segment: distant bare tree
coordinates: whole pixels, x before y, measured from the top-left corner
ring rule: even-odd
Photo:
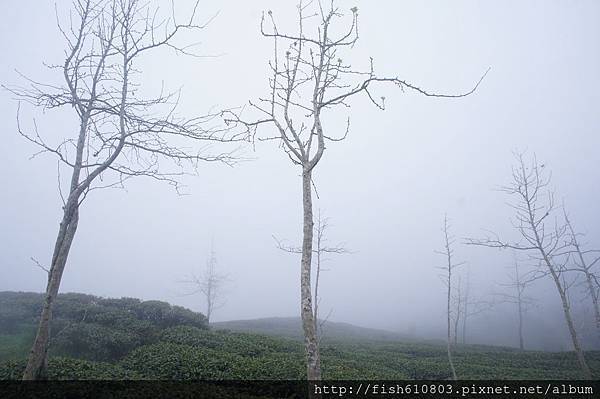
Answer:
[[[556,209],[553,192],[549,190],[550,178],[545,172],[545,165],[538,163],[534,155],[529,163],[525,161],[523,153],[515,153],[516,165],[513,169],[512,182],[507,186],[503,187],[502,191],[517,198],[510,206],[515,210],[515,221],[513,225],[521,236],[521,242],[511,242],[502,240],[496,235],[482,239],[467,239],[467,244],[505,249],[509,248],[528,253],[530,257],[540,264],[544,271],[537,277],[550,276],[560,297],[565,319],[576,355],[584,377],[591,380],[591,372],[585,358],[584,352],[580,344],[571,313],[568,292],[569,284],[565,275],[565,259],[568,255],[568,244],[564,244],[567,231],[567,226],[555,218],[554,222],[549,222],[550,217]]]
[[[466,336],[468,319],[475,316],[490,310],[495,306],[494,302],[488,300],[473,298],[471,297],[470,270],[467,271],[463,290],[462,278],[459,278],[459,283],[457,287],[457,292],[456,297],[458,297],[456,305],[456,315],[455,328],[454,343],[457,344],[458,340],[458,331],[459,321],[462,321],[462,344],[466,344]]]
[[[307,362],[307,379],[312,380],[321,380],[320,356],[313,314],[311,286],[311,273],[313,237],[312,177],[313,171],[322,158],[327,143],[345,140],[349,130],[349,119],[342,134],[337,137],[328,132],[323,123],[323,116],[328,111],[348,107],[351,98],[364,94],[378,109],[384,109],[384,97],[375,98],[371,88],[378,83],[392,84],[403,90],[408,89],[429,97],[463,97],[473,93],[481,81],[482,77],[472,90],[462,94],[450,95],[431,93],[397,77],[380,77],[374,72],[373,59],[368,71],[358,71],[342,60],[342,52],[352,50],[358,39],[358,11],[357,7],[352,8],[347,28],[339,28],[333,23],[344,15],[331,1],[330,7],[324,6],[321,1],[300,1],[298,5],[298,33],[282,33],[277,25],[271,11],[261,19],[261,32],[263,36],[272,39],[274,44],[274,56],[269,65],[271,69],[269,97],[259,99],[258,103],[250,102],[250,107],[264,117],[260,119],[246,120],[240,113],[228,113],[226,121],[242,127],[251,137],[255,137],[258,128],[264,124],[275,128],[275,135],[259,138],[259,140],[276,140],[293,164],[302,168],[303,238],[300,279],[301,313]],[[266,19],[270,22],[271,28],[265,29]],[[310,35],[305,32],[314,28],[314,34]],[[311,12],[307,10],[311,7],[317,10]],[[330,130],[340,132],[339,127]]]
[[[519,346],[520,350],[524,350],[525,346],[523,333],[523,329],[525,317],[524,316],[528,309],[533,303],[533,299],[525,295],[526,290],[535,277],[534,275],[532,280],[531,275],[526,273],[521,273],[519,262],[515,253],[514,262],[514,270],[509,276],[511,282],[504,284],[500,284],[501,286],[508,287],[510,291],[496,294],[500,303],[509,303],[517,305],[518,319],[518,329]]]
[[[190,54],[186,48],[174,42],[182,31],[198,30],[204,27],[196,22],[197,1],[185,22],[175,21],[174,12],[162,20],[158,8],[153,9],[150,3],[133,0],[75,0],[66,26],[58,23],[66,44],[66,57],[62,65],[50,66],[50,70],[56,70],[64,81],[60,84],[41,83],[25,77],[27,86],[5,86],[19,101],[19,111],[23,102],[47,110],[62,108],[72,111],[77,117],[77,127],[61,126],[60,131],[72,129],[72,135],[49,137],[38,130],[34,119],[34,132],[28,132],[22,126],[17,112],[18,132],[41,150],[36,154],[47,153],[57,157],[59,168],[59,190],[63,201],[62,216],[50,265],[44,268],[48,273],[46,293],[38,329],[23,378],[27,380],[44,378],[52,310],[79,221],[79,209],[89,192],[95,189],[120,186],[129,178],[143,176],[167,182],[179,188],[177,177],[184,173],[188,165],[193,171],[201,161],[234,162],[232,153],[208,154],[201,150],[210,142],[235,140],[225,137],[226,129],[216,128],[217,115],[206,115],[187,119],[176,116],[179,92],[169,93],[162,92],[154,97],[141,97],[140,67],[149,55],[162,48],[174,50],[177,54]],[[62,190],[60,173],[61,167],[70,170],[69,188]]]
[[[444,250],[435,252],[446,257],[446,265],[438,268],[444,270],[444,277],[443,281],[447,288],[447,305],[446,309],[447,321],[447,354],[452,374],[454,380],[457,380],[457,376],[452,357],[452,350],[451,346],[452,340],[451,327],[453,318],[452,307],[452,289],[453,273],[456,268],[464,264],[464,262],[456,263],[453,258],[454,254],[454,250],[452,247],[455,242],[454,238],[450,232],[451,227],[447,215],[445,215],[442,231],[444,236]],[[458,325],[458,315],[454,315],[455,325]],[[460,305],[459,303],[458,309],[460,309]]]
[[[327,316],[319,320],[319,305],[321,298],[319,295],[319,285],[321,272],[327,270],[322,268],[323,263],[328,260],[326,254],[346,254],[351,253],[341,242],[334,246],[329,246],[327,237],[325,233],[329,226],[329,218],[323,217],[319,208],[317,220],[315,240],[313,252],[314,255],[313,260],[316,266],[313,305],[313,310],[315,329],[320,343],[322,335],[323,324],[327,321]],[[300,254],[302,253],[302,247],[297,247],[287,246],[283,243],[275,238],[278,248],[286,252]]]
[[[193,286],[193,290],[187,295],[193,295],[200,294],[204,297],[206,308],[206,312],[207,322],[210,322],[212,315],[215,310],[224,306],[223,292],[222,287],[229,281],[229,277],[225,274],[218,273],[217,268],[217,257],[213,247],[211,246],[210,256],[207,258],[205,270],[199,275],[193,274],[187,279],[182,282]]]
[[[573,249],[574,260],[572,261],[575,271],[582,273],[584,276],[585,282],[586,294],[591,300],[595,318],[595,324],[599,335],[600,333],[600,308],[599,304],[600,288],[600,280],[597,273],[594,268],[600,260],[600,255],[588,262],[587,256],[591,254],[597,255],[600,251],[596,250],[583,250],[578,238],[581,234],[576,232],[570,219],[563,205],[564,219],[568,228],[567,237],[569,244]]]

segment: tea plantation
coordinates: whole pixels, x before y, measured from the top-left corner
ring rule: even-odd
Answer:
[[[157,301],[141,301],[133,298],[107,299],[81,294],[60,294],[54,315],[48,372],[51,379],[302,379],[305,375],[302,341],[291,338],[209,329],[204,316],[184,308]],[[373,339],[351,340],[329,336],[322,346],[322,365],[324,379],[446,379],[450,377],[444,346],[430,343]],[[561,379],[580,378],[575,355],[570,352],[537,352],[485,346],[460,346],[454,351],[457,373],[461,379]],[[42,300],[42,294],[0,292],[0,379],[19,379],[25,366],[27,353],[35,332],[35,326]],[[600,352],[588,352],[589,363],[596,376],[600,378]]]

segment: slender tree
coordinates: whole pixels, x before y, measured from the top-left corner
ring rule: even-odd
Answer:
[[[351,253],[344,245],[343,243],[339,243],[333,246],[329,246],[326,232],[329,227],[329,218],[322,216],[320,208],[318,212],[317,222],[315,228],[316,232],[313,253],[313,261],[315,264],[314,293],[313,304],[313,313],[315,328],[319,342],[322,337],[323,324],[327,321],[327,316],[319,321],[319,306],[321,299],[319,292],[321,272],[326,271],[322,266],[328,259],[327,254],[346,254]],[[275,238],[278,248],[286,252],[300,254],[302,253],[302,247],[296,247],[288,246]]]
[[[224,284],[230,280],[227,275],[219,273],[217,269],[217,257],[213,247],[211,245],[211,249],[204,271],[199,275],[193,274],[187,279],[182,282],[191,285],[194,289],[187,295],[193,295],[200,294],[203,296],[206,308],[206,314],[207,320],[209,323],[214,311],[224,306],[223,289]]]
[[[376,75],[372,59],[368,71],[358,71],[342,60],[343,52],[352,50],[358,39],[358,9],[354,6],[346,28],[340,28],[334,23],[344,15],[332,1],[329,7],[324,6],[321,1],[298,2],[298,32],[286,33],[280,30],[271,11],[264,14],[261,23],[261,34],[273,41],[274,55],[270,62],[271,76],[269,80],[270,91],[269,96],[250,103],[252,109],[262,115],[262,119],[245,119],[240,112],[226,114],[225,121],[239,126],[253,138],[260,126],[269,125],[276,131],[275,135],[258,138],[262,140],[276,140],[292,162],[301,168],[302,205],[303,213],[303,241],[300,268],[300,285],[301,313],[307,364],[307,379],[318,381],[321,377],[319,348],[315,327],[311,288],[311,270],[313,250],[313,216],[312,183],[314,170],[323,157],[327,142],[344,141],[349,130],[349,119],[342,134],[337,136],[328,132],[343,130],[338,127],[330,129],[322,123],[324,115],[337,109],[349,107],[348,101],[355,96],[364,95],[378,108],[384,109],[384,97],[377,98],[373,94],[373,87],[379,83],[392,84],[403,90],[411,90],[429,97],[463,97],[473,93],[481,81],[482,77],[472,90],[462,94],[450,95],[431,93],[397,77],[383,77]],[[317,11],[310,11],[311,7]]]
[[[457,376],[452,356],[452,320],[455,319],[455,326],[458,326],[458,316],[457,314],[453,316],[452,307],[452,301],[453,273],[456,268],[464,264],[464,262],[456,263],[453,258],[454,256],[454,250],[452,247],[455,242],[454,238],[450,232],[451,227],[447,215],[445,215],[442,231],[444,236],[444,247],[443,251],[435,251],[439,254],[444,255],[446,262],[445,266],[437,268],[444,270],[444,277],[443,281],[447,289],[446,313],[447,329],[447,355],[452,374],[453,379],[457,381]],[[458,309],[460,309],[460,305],[459,303]]]
[[[63,80],[63,84],[47,84],[26,78],[27,86],[5,86],[19,101],[17,120],[19,133],[39,148],[39,153],[49,153],[57,158],[59,166],[59,190],[63,201],[62,216],[49,268],[44,266],[48,273],[47,287],[38,328],[23,378],[27,380],[44,378],[53,306],[79,222],[80,208],[89,193],[95,189],[122,185],[124,181],[132,177],[145,176],[179,186],[177,177],[187,171],[189,166],[193,170],[202,161],[234,162],[231,153],[209,154],[201,151],[209,141],[227,141],[235,138],[225,136],[226,129],[214,128],[209,123],[217,116],[209,115],[185,119],[176,115],[178,92],[169,93],[163,92],[154,97],[141,97],[142,85],[140,67],[158,49],[171,49],[180,54],[188,54],[187,48],[176,44],[175,40],[182,31],[200,30],[203,26],[196,23],[197,1],[184,22],[176,21],[174,14],[161,20],[158,8],[153,9],[151,4],[135,0],[74,0],[67,24],[58,24],[66,45],[66,57],[62,65],[50,66]],[[22,127],[19,116],[22,103],[27,103],[45,110],[64,108],[77,116],[77,126],[71,127],[73,134],[57,137],[39,132],[36,123],[32,132]],[[67,169],[70,173],[68,188],[61,187],[60,169]],[[69,128],[66,124],[59,130],[68,132]]]
[[[549,219],[556,209],[553,192],[548,190],[551,181],[544,164],[539,164],[534,155],[529,163],[525,159],[523,153],[515,153],[516,165],[513,169],[512,181],[509,185],[502,188],[502,191],[517,199],[510,205],[515,211],[515,220],[513,224],[521,237],[521,242],[511,242],[502,240],[497,236],[480,239],[468,239],[467,244],[505,249],[509,248],[526,252],[538,262],[543,267],[541,276],[549,276],[554,284],[561,301],[563,313],[583,376],[591,380],[591,372],[585,358],[572,317],[568,294],[569,284],[566,283],[565,270],[565,257],[569,254],[568,245],[565,241],[567,225],[559,223],[556,218],[553,223]]]
[[[514,282],[516,290],[516,299],[518,310],[518,325],[519,347],[520,350],[524,350],[523,326],[524,312],[524,300],[523,295],[526,285],[521,279],[519,271],[518,263],[515,259],[515,280]]]
[[[496,294],[500,303],[508,303],[516,305],[518,318],[518,323],[517,328],[519,343],[519,350],[525,350],[525,344],[523,330],[526,312],[533,303],[533,299],[526,295],[526,291],[532,281],[536,279],[535,272],[533,275],[530,273],[523,273],[516,255],[514,255],[513,270],[509,275],[509,282],[500,285],[509,289],[509,291]]]
[[[475,298],[472,298],[470,280],[470,271],[468,268],[465,278],[465,282],[463,285],[461,277],[459,280],[457,295],[459,299],[457,302],[456,308],[457,320],[463,321],[461,330],[462,336],[461,343],[466,345],[466,336],[468,321],[471,317],[475,316],[492,309],[495,305],[493,301]],[[454,343],[457,344],[458,340],[458,329],[459,321],[456,321]]]

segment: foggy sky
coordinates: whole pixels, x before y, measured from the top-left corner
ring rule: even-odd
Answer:
[[[463,99],[431,99],[393,87],[381,87],[376,94],[386,96],[386,112],[378,110],[362,97],[351,100],[352,109],[339,109],[325,119],[332,135],[343,133],[346,117],[351,116],[351,129],[346,141],[330,143],[314,174],[319,197],[314,204],[331,219],[330,241],[343,242],[355,253],[333,257],[322,277],[322,312],[332,311],[331,320],[442,337],[445,306],[444,287],[438,276],[444,259],[433,251],[443,248],[441,228],[446,211],[457,239],[456,256],[470,267],[473,295],[483,297],[501,289],[493,282],[505,282],[512,253],[460,245],[461,237],[479,237],[489,228],[512,240],[518,237],[511,227],[507,197],[495,189],[510,180],[513,149],[526,149],[551,169],[557,198],[564,199],[578,231],[588,233],[585,241],[600,248],[599,198],[600,98],[600,4],[596,1],[454,1],[338,1],[341,9],[359,8],[360,41],[343,60],[364,68],[372,56],[378,75],[397,76],[428,90],[455,93],[469,90],[489,66],[491,70],[475,94]],[[187,290],[179,281],[202,270],[213,240],[221,270],[234,280],[227,286],[227,305],[214,313],[214,320],[299,315],[299,257],[277,250],[272,235],[296,244],[301,241],[301,172],[272,141],[239,150],[249,160],[232,168],[217,164],[201,165],[199,176],[184,179],[189,195],[178,196],[170,186],[143,178],[129,181],[125,190],[93,191],[80,210],[80,223],[60,289],[113,297],[124,296],[164,300],[203,312],[202,298],[181,295]],[[240,106],[268,92],[268,60],[272,54],[270,41],[259,36],[261,11],[272,9],[281,29],[294,29],[295,1],[203,1],[199,10],[204,20],[219,12],[209,26],[191,39],[202,43],[195,51],[216,57],[188,58],[166,52],[140,67],[149,91],[158,89],[163,80],[169,88],[184,87],[179,113],[192,116],[212,110]],[[44,291],[47,276],[28,259],[32,257],[49,264],[61,212],[55,160],[50,154],[29,159],[37,150],[17,134],[15,118],[17,104],[6,91],[0,92],[1,147],[0,249],[0,290]],[[39,81],[57,81],[61,76],[41,63],[63,63],[64,45],[55,23],[53,1],[9,0],[5,1],[0,29],[0,83],[24,83],[14,69]],[[515,344],[517,338],[506,328],[516,317],[511,307],[504,305],[471,321],[477,341]],[[536,323],[567,339],[558,296],[549,282],[538,282],[530,294],[537,298]],[[77,122],[64,114],[23,107],[21,118],[29,127],[34,116],[42,133],[49,136],[73,135]],[[58,13],[65,16],[67,2],[58,2]],[[184,11],[186,2],[177,1],[177,9]],[[527,341],[542,340],[530,334]]]

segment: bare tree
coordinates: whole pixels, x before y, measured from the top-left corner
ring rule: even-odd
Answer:
[[[225,120],[241,127],[254,138],[258,128],[263,125],[269,125],[275,128],[276,135],[259,138],[259,140],[276,140],[294,165],[298,165],[302,171],[303,239],[300,278],[301,312],[307,362],[307,378],[312,381],[321,379],[319,348],[315,328],[311,289],[311,269],[313,249],[313,224],[312,189],[313,171],[322,158],[327,142],[343,141],[348,133],[350,124],[348,119],[343,134],[334,137],[322,123],[324,114],[335,109],[349,107],[348,101],[355,96],[364,95],[379,109],[384,109],[385,97],[375,98],[371,88],[378,83],[392,83],[402,90],[409,89],[429,97],[463,97],[473,93],[481,81],[482,77],[472,90],[462,94],[450,95],[431,93],[397,77],[381,77],[376,75],[372,59],[369,70],[360,72],[342,60],[342,52],[352,50],[359,37],[358,30],[358,9],[353,6],[347,27],[339,29],[334,22],[344,15],[332,1],[327,8],[320,1],[300,2],[298,6],[298,33],[284,33],[279,30],[272,12],[268,11],[261,21],[261,34],[273,40],[275,54],[269,64],[271,69],[269,96],[250,103],[250,107],[263,116],[262,120],[246,120],[240,113],[229,113]],[[265,28],[267,19],[271,26],[270,30]],[[314,35],[306,34],[314,27]],[[309,11],[310,7],[317,8],[314,12]],[[331,130],[340,132],[339,127]]]
[[[451,309],[452,305],[452,289],[453,273],[456,268],[464,264],[464,262],[457,263],[453,260],[454,252],[452,245],[456,242],[450,231],[451,227],[447,215],[445,215],[442,231],[444,236],[444,250],[435,252],[446,257],[446,265],[438,268],[444,270],[444,277],[443,281],[447,288],[447,306],[446,310],[447,322],[447,354],[452,374],[454,380],[457,380],[457,376],[452,357],[452,351],[451,344],[452,340],[451,327],[453,318],[453,314]],[[454,315],[455,325],[456,327],[458,324],[458,315]],[[460,305],[459,303],[458,309],[460,309]]]
[[[518,327],[519,349],[524,351],[525,347],[523,330],[525,315],[528,309],[533,303],[533,299],[525,295],[526,289],[535,278],[535,274],[533,277],[530,273],[521,273],[519,262],[515,253],[514,260],[514,270],[509,276],[511,282],[499,285],[510,288],[511,292],[507,292],[497,293],[496,295],[501,303],[509,303],[517,305],[518,319]]]
[[[328,259],[326,254],[346,254],[351,253],[344,245],[343,243],[339,243],[333,246],[328,245],[328,240],[326,236],[326,231],[329,227],[329,218],[322,216],[320,208],[318,212],[317,223],[315,227],[316,232],[313,253],[314,255],[313,260],[315,263],[315,277],[313,305],[313,314],[315,326],[315,330],[319,341],[321,340],[323,327],[327,320],[329,315],[319,320],[319,306],[321,299],[319,295],[319,287],[321,272],[326,271],[322,266]],[[287,246],[283,243],[275,238],[278,248],[286,252],[300,254],[302,253],[302,247],[297,247]]]
[[[573,248],[574,256],[573,264],[575,271],[582,273],[585,279],[586,294],[591,300],[595,318],[595,324],[599,335],[600,333],[600,308],[599,304],[600,288],[600,282],[597,273],[593,268],[600,260],[600,255],[591,261],[587,261],[587,256],[591,254],[598,254],[598,250],[583,250],[578,238],[582,234],[576,233],[572,223],[563,205],[564,218],[568,229],[567,233],[570,246]]]
[[[568,246],[564,240],[567,229],[567,225],[559,223],[557,218],[553,222],[549,219],[556,209],[553,192],[549,190],[550,176],[545,172],[545,164],[539,164],[534,155],[529,163],[525,161],[523,153],[515,153],[517,165],[513,167],[512,181],[508,186],[502,187],[502,191],[517,198],[510,206],[515,210],[515,221],[513,225],[521,237],[521,241],[514,242],[503,241],[496,235],[482,239],[467,239],[467,244],[505,249],[509,248],[519,251],[523,251],[542,266],[543,271],[538,277],[550,276],[560,297],[565,320],[569,331],[574,349],[584,377],[591,380],[591,372],[586,361],[584,353],[579,341],[576,329],[572,318],[568,294],[568,285],[565,274],[565,259],[568,255]]]
[[[492,309],[495,305],[493,301],[475,298],[472,298],[471,294],[470,273],[470,269],[467,269],[463,291],[463,285],[459,277],[458,292],[457,291],[458,300],[456,308],[457,320],[455,326],[455,334],[454,343],[457,344],[458,340],[458,330],[459,320],[462,320],[462,338],[461,340],[462,344],[466,344],[467,326],[468,319]]]
[[[187,295],[193,295],[200,294],[204,297],[206,308],[206,312],[207,322],[210,322],[214,310],[222,307],[225,303],[223,297],[223,285],[230,280],[227,275],[218,273],[217,268],[217,261],[216,254],[213,247],[211,246],[210,256],[207,259],[205,268],[201,275],[192,274],[188,279],[182,282],[193,286],[193,290]]]
[[[57,158],[59,167],[59,189],[63,203],[63,212],[48,272],[48,281],[39,325],[23,378],[27,380],[43,378],[45,374],[49,335],[53,304],[57,295],[71,246],[78,226],[80,206],[93,189],[120,186],[130,177],[145,176],[169,183],[179,188],[177,177],[185,173],[189,165],[193,171],[201,161],[234,162],[231,152],[211,155],[204,151],[208,142],[236,140],[232,137],[225,137],[227,129],[218,128],[218,115],[206,115],[187,119],[177,116],[178,92],[167,93],[163,91],[154,97],[141,97],[140,66],[149,55],[160,49],[170,49],[180,54],[190,54],[187,49],[174,41],[184,31],[199,30],[205,25],[196,24],[196,2],[187,20],[180,22],[175,19],[175,12],[161,19],[158,7],[154,10],[150,4],[136,0],[74,0],[67,24],[57,23],[64,38],[66,47],[66,57],[62,65],[51,65],[50,69],[59,72],[63,84],[47,84],[26,78],[26,86],[4,86],[19,99],[19,111],[23,102],[47,110],[63,108],[76,114],[78,125],[71,136],[52,137],[39,131],[34,119],[34,130],[30,132],[23,128],[17,111],[17,122],[19,133],[39,148],[39,153],[49,153]],[[70,176],[68,188],[62,189],[60,168],[69,170]]]

